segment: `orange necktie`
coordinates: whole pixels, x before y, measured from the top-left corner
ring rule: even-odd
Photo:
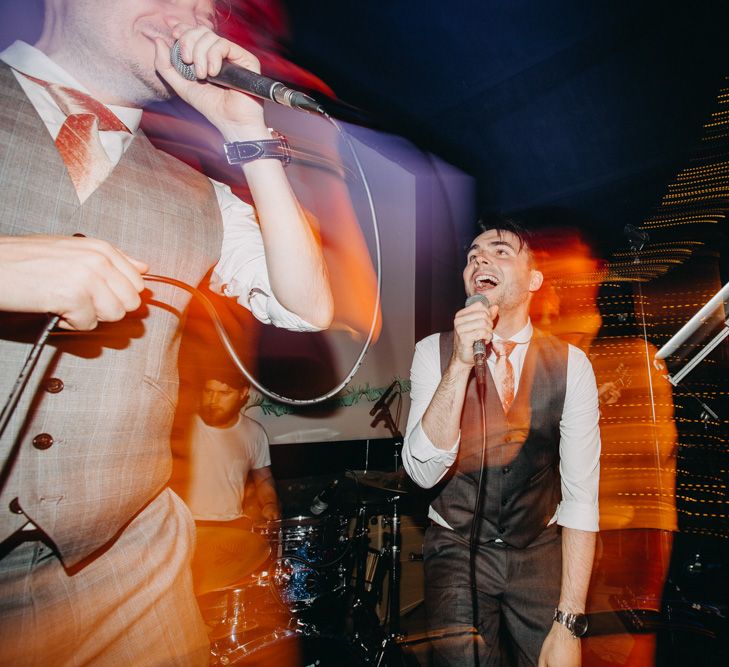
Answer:
[[[513,401],[515,392],[515,384],[513,367],[509,359],[509,356],[517,343],[509,340],[497,341],[492,339],[492,348],[497,357],[494,368],[494,380],[505,413],[508,411]]]
[[[99,131],[131,131],[108,108],[88,95],[77,90],[24,75],[29,79],[45,88],[61,110],[67,117],[55,141],[58,151],[66,165],[80,201],[83,203],[108,176],[114,168],[100,141]]]

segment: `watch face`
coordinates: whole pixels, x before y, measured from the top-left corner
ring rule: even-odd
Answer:
[[[575,614],[573,617],[572,627],[571,629],[574,635],[578,637],[582,636],[586,633],[588,626],[588,617],[584,614]]]

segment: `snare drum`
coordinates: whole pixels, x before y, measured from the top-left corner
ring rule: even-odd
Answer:
[[[277,594],[283,604],[293,612],[305,611],[316,601],[344,590],[347,584],[351,563],[351,551],[347,532],[348,522],[342,517],[332,515],[325,517],[299,517],[270,521],[255,525],[253,531],[263,536],[269,541],[273,563],[270,574]]]

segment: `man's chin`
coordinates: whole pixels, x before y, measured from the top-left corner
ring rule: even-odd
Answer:
[[[210,426],[219,426],[222,421],[219,416],[206,411],[200,411],[199,415],[204,423]]]
[[[166,81],[157,75],[155,75],[155,79],[152,81],[148,80],[144,81],[146,87],[148,92],[148,99],[144,100],[144,105],[152,104],[158,102],[166,102],[176,97],[176,94]]]
[[[157,102],[164,102],[169,100],[176,96],[176,94],[166,81],[155,70],[149,71],[137,65],[132,67],[136,81],[133,86],[136,94],[133,102],[138,105],[143,106]]]

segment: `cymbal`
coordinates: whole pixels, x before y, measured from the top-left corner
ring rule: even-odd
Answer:
[[[411,483],[403,470],[396,472],[353,470],[352,473],[357,482],[366,486],[390,493],[401,495],[408,493],[412,490]]]
[[[192,561],[193,582],[195,594],[199,596],[211,592],[241,585],[247,577],[255,572],[263,565],[270,554],[269,544],[262,536],[236,528],[225,527],[197,526],[197,545]]]

